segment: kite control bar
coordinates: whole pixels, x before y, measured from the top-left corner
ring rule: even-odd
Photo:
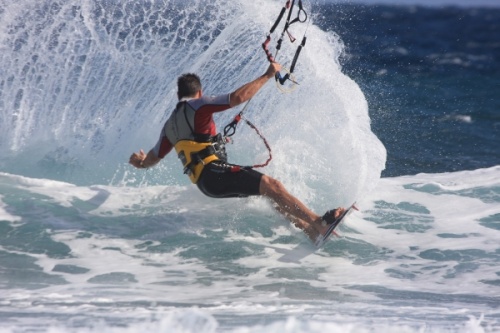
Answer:
[[[288,0],[282,8],[275,22],[271,28],[262,46],[269,62],[274,62],[277,55],[281,48],[285,33],[287,33],[291,43],[295,42],[296,39],[288,30],[291,25],[297,22],[303,23],[307,21],[308,17],[307,12],[304,10],[302,0],[298,0],[298,4],[299,10],[295,19],[291,20],[292,13],[295,2],[295,0]],[[297,82],[291,79],[291,75],[293,72],[302,48],[305,46],[307,38],[305,33],[300,45],[298,46],[288,73],[283,76],[279,72],[277,72],[275,78],[282,86],[288,79],[297,84]],[[284,28],[276,45],[276,53],[274,57],[268,48],[271,41],[271,35],[277,27],[285,14],[286,10],[288,10],[288,16]],[[304,17],[300,17],[302,13]]]

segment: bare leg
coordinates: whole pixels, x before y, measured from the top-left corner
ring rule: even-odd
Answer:
[[[294,224],[305,232],[311,239],[316,238],[318,234],[323,234],[327,229],[327,227],[322,225],[321,217],[313,212],[308,208],[298,199],[290,194],[280,182],[266,175],[264,175],[261,180],[260,187],[260,193],[274,201],[277,205],[277,210],[290,220]],[[341,213],[340,209],[337,214]]]
[[[293,224],[297,227],[304,231],[304,232],[314,244],[320,234],[312,225],[307,223],[304,221],[281,210],[281,208],[276,204],[274,205],[273,205],[275,209]]]

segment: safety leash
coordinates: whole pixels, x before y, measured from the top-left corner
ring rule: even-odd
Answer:
[[[232,122],[225,126],[224,131],[224,136],[228,141],[228,138],[235,134],[237,124],[243,119],[247,125],[253,129],[262,140],[264,144],[268,151],[268,157],[266,161],[261,164],[257,164],[249,166],[233,166],[231,171],[236,172],[243,168],[244,169],[259,168],[264,167],[268,165],[272,159],[272,151],[270,146],[268,142],[264,136],[263,136],[255,125],[247,119],[243,117],[242,110],[233,120]]]
[[[268,165],[272,159],[272,151],[267,139],[263,136],[255,125],[243,116],[244,111],[248,105],[248,101],[242,111],[236,115],[232,122],[224,127],[224,139],[225,137],[227,142],[231,140],[229,138],[235,134],[238,123],[243,119],[247,125],[253,129],[262,140],[268,151],[269,156],[265,163],[252,165],[253,166],[248,166],[242,167],[247,169],[252,168],[257,168],[264,167]],[[239,170],[231,170],[234,171],[240,171]]]

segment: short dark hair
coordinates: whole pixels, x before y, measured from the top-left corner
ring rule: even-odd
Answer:
[[[177,83],[178,89],[178,98],[181,99],[185,97],[189,97],[193,96],[202,89],[200,78],[196,74],[189,73],[181,75],[178,79]]]

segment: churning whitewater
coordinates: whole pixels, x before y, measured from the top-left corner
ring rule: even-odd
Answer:
[[[2,18],[4,22],[2,65],[5,78],[2,89],[3,102],[1,132],[1,150],[6,159],[3,169],[9,172],[87,184],[101,183],[128,184],[137,180],[125,162],[132,151],[138,148],[149,149],[157,140],[161,126],[176,104],[176,77],[184,72],[197,72],[203,80],[205,94],[218,94],[230,91],[264,71],[267,65],[265,54],[261,47],[270,23],[281,8],[279,3],[264,1],[192,1],[188,4],[175,2],[105,2],[77,1],[64,3],[26,1],[5,6]],[[309,41],[295,70],[301,88],[292,94],[282,94],[271,83],[253,99],[245,114],[258,126],[272,144],[275,158],[273,165],[266,171],[285,181],[293,179],[297,191],[324,210],[334,202],[345,204],[374,187],[385,162],[385,148],[370,130],[367,102],[356,83],[341,73],[337,58],[343,47],[334,33],[326,33],[311,25],[308,29]],[[262,158],[261,144],[258,138],[242,130],[231,152],[235,163]],[[185,181],[176,161],[169,159],[162,170],[137,181],[152,183],[177,183]],[[284,45],[277,60],[286,66],[295,52],[295,46]],[[230,121],[238,111],[224,113],[217,120],[222,126]],[[342,189],[342,194],[332,194],[331,188]]]

